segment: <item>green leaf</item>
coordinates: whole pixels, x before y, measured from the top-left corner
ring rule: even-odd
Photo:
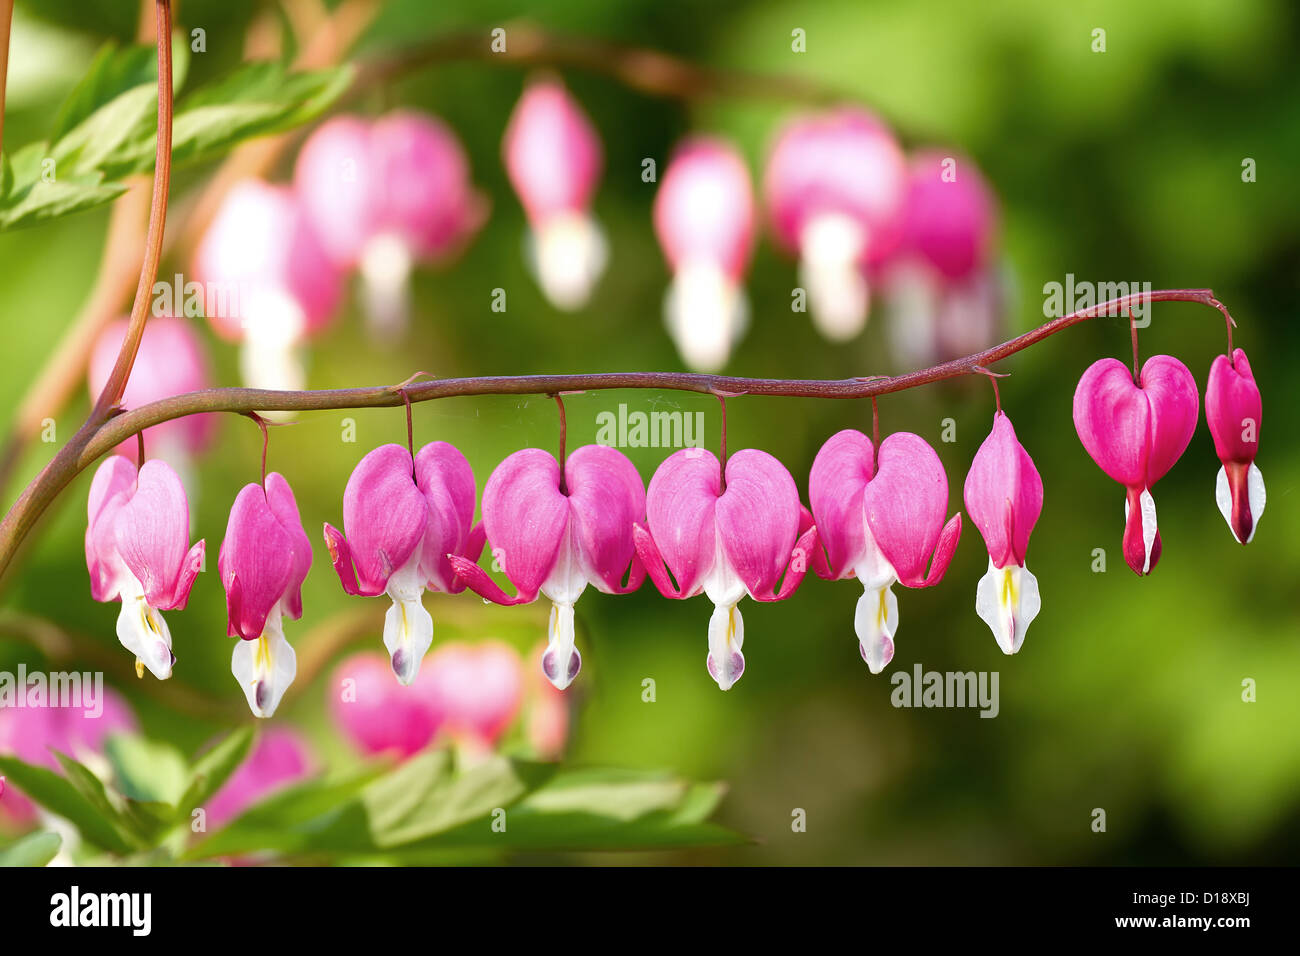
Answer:
[[[43,767],[28,764],[12,756],[0,756],[0,769],[31,799],[49,811],[66,819],[76,826],[87,842],[115,854],[124,855],[137,848],[123,830],[115,813],[106,814],[86,797],[82,790],[67,779]]]
[[[184,757],[172,746],[132,734],[113,734],[105,741],[105,753],[114,769],[117,785],[123,795],[135,801],[175,805],[185,791],[191,775]]]
[[[22,199],[11,206],[0,208],[0,229],[6,230],[27,227],[55,218],[92,208],[112,201],[126,191],[126,185],[120,182],[102,183],[98,175],[91,177],[77,177],[74,181],[38,182],[25,191]]]
[[[148,87],[156,101],[157,53],[155,45],[138,45],[121,48],[113,41],[104,45],[96,54],[88,70],[60,106],[49,140],[57,141],[121,94],[140,87]],[[182,31],[173,33],[172,51],[173,93],[178,93],[183,86],[188,69],[190,49],[188,39]]]
[[[40,831],[23,837],[0,850],[0,867],[42,867],[47,865],[57,854],[62,844],[62,838],[59,834],[49,831]]]
[[[279,62],[258,62],[243,65],[224,78],[191,94],[179,104],[173,118],[172,165],[212,159],[246,139],[281,132],[312,120],[333,104],[352,82],[353,70],[349,65],[324,70],[288,73]],[[104,161],[105,173],[113,178],[153,168],[155,132],[151,128],[125,142]]]
[[[196,760],[190,770],[190,781],[176,802],[181,813],[186,813],[208,801],[223,785],[250,753],[256,738],[256,725],[247,725],[232,732]]]

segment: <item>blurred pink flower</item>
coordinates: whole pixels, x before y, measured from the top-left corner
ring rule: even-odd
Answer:
[[[874,115],[855,107],[846,107],[792,120],[780,132],[770,156],[764,179],[764,197],[778,244],[799,257],[800,284],[807,290],[815,326],[831,341],[844,341],[857,335],[864,326],[870,302],[866,270],[884,260],[897,241],[906,188],[906,167],[903,153],[888,128]]]
[[[522,703],[524,686],[523,670],[519,655],[511,646],[499,641],[486,641],[475,644],[451,642],[439,646],[429,657],[426,674],[422,676],[417,688],[437,717],[441,734],[471,748],[486,749],[493,747],[518,715]]]
[[[376,652],[363,652],[347,658],[335,669],[329,692],[330,713],[336,726],[358,750],[367,755],[389,753],[405,758],[423,749],[432,741],[440,723],[440,718],[433,710],[422,687],[427,676],[417,677],[414,687],[394,682],[388,661]]]
[[[61,772],[60,766],[52,751],[56,750],[81,762],[93,765],[100,762],[106,738],[113,733],[131,733],[137,731],[137,722],[129,705],[122,696],[110,688],[104,687],[98,715],[88,714],[86,706],[0,706],[0,754],[12,755],[28,763]],[[34,804],[13,785],[0,786],[0,811],[20,824],[29,824],[37,818]],[[104,767],[91,767],[99,771]]]
[[[995,260],[998,221],[996,197],[973,162],[968,159],[924,151],[913,158],[909,170],[909,180],[900,240],[889,260],[880,269],[890,312],[889,332],[892,346],[903,364],[922,365],[979,351],[991,345],[1000,330],[1005,296]]]
[[[121,401],[125,408],[131,409],[176,395],[211,387],[212,379],[206,347],[187,319],[170,316],[155,316],[147,321],[136,358]],[[143,432],[146,456],[162,458],[183,471],[190,457],[200,454],[211,445],[218,417],[210,412],[171,420],[147,429]],[[129,318],[122,318],[106,326],[95,342],[88,367],[88,383],[92,401],[97,398],[107,381],[115,364],[129,324]],[[137,443],[134,437],[119,445],[114,451],[134,460],[137,456]]]
[[[484,223],[487,203],[472,187],[468,158],[454,132],[436,117],[405,110],[390,113],[373,121],[353,116],[332,117],[309,137],[298,156],[294,184],[305,215],[333,263],[343,271],[359,268],[364,282],[365,306],[373,331],[388,338],[404,333],[409,317],[409,274],[415,261],[440,261],[454,255]]]
[[[327,257],[315,232],[311,229],[292,190],[247,179],[231,188],[198,247],[193,270],[205,291],[207,319],[221,336],[241,343],[240,363],[243,379],[249,386],[276,389],[299,389],[305,386],[305,370],[299,348],[301,344],[322,331],[334,317],[343,291],[342,277]]]
[[[744,333],[748,320],[748,304],[741,284],[753,251],[755,213],[752,186],[744,160],[734,147],[718,139],[698,137],[687,140],[676,149],[656,195],[653,210],[654,229],[674,276],[665,301],[665,318],[670,333],[689,368],[710,373],[724,366],[734,345]]]
[[[503,142],[503,158],[508,176],[517,193],[530,225],[531,261],[544,294],[557,307],[568,310],[583,307],[604,268],[607,254],[605,240],[588,207],[602,171],[603,155],[599,136],[583,111],[559,80],[544,79],[529,83],[509,119]]]
[[[280,790],[309,776],[315,771],[316,760],[305,738],[295,730],[285,726],[269,726],[261,732],[252,751],[207,804],[207,826],[214,830],[234,819],[251,806]]]
[[[159,679],[169,678],[175,661],[169,629],[159,611],[185,607],[196,576],[202,566],[205,543],[201,540],[189,548],[189,507],[183,485],[173,469],[160,459],[149,460],[137,471],[135,463],[119,455],[109,455],[97,469],[89,493],[85,551],[93,598],[100,602],[121,601],[116,630],[120,643],[135,655],[138,675],[146,667]]]

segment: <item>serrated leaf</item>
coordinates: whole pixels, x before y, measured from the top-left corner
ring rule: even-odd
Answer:
[[[161,741],[153,741],[135,734],[112,734],[105,740],[105,753],[114,770],[118,788],[125,797],[138,801],[175,805],[184,792],[191,775],[185,759],[177,749]]]
[[[49,831],[41,831],[24,836],[0,850],[0,867],[44,867],[54,859],[62,845],[62,838],[59,834]]]
[[[27,797],[57,816],[63,817],[76,826],[86,841],[100,848],[119,855],[126,855],[136,848],[113,816],[105,816],[86,797],[80,789],[67,779],[46,768],[28,764],[12,756],[0,756],[0,768]]]
[[[126,191],[127,186],[120,182],[102,182],[97,175],[54,182],[39,181],[29,186],[13,204],[0,207],[0,229],[8,230],[27,227],[55,218],[95,207],[112,201]],[[14,194],[6,198],[6,203],[18,195],[20,189],[15,189]]]
[[[349,66],[288,74],[279,62],[247,63],[219,81],[195,91],[178,105],[173,118],[172,158],[173,166],[213,158],[249,138],[281,132],[312,120],[330,106],[351,84],[354,70]],[[150,129],[125,141],[104,163],[105,173],[113,178],[153,168],[155,133]]]
[[[254,725],[247,725],[232,732],[195,760],[190,770],[190,781],[176,802],[181,812],[186,813],[208,801],[225,783],[251,751],[258,731]]]

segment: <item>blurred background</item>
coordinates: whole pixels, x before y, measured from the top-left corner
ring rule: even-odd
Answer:
[[[413,273],[411,327],[399,348],[371,340],[353,278],[336,324],[309,345],[306,380],[313,389],[395,383],[420,370],[436,376],[684,369],[661,316],[669,273],[650,223],[656,184],[642,181],[644,157],[664,167],[681,136],[706,131],[734,141],[758,184],[777,129],[816,97],[875,109],[906,147],[969,156],[983,172],[1000,208],[997,265],[1007,294],[996,341],[1043,323],[1044,283],[1078,280],[1212,288],[1233,312],[1267,407],[1258,460],[1272,500],[1250,547],[1236,545],[1213,501],[1218,461],[1203,418],[1187,452],[1155,491],[1165,552],[1153,576],[1139,580],[1122,563],[1122,491],[1089,460],[1070,422],[1074,383],[1097,357],[1130,358],[1127,322],[1101,318],[1070,330],[1000,363],[1002,403],[1043,476],[1046,502],[1028,551],[1044,604],[1018,656],[1004,658],[973,606],[987,554],[969,523],[943,583],[929,590],[897,589],[901,621],[891,670],[874,678],[859,658],[852,623],[859,585],[808,578],[791,601],[745,605],[747,673],[723,695],[704,670],[707,600],[665,601],[648,583],[630,597],[585,593],[577,612],[583,672],[568,694],[567,763],[669,769],[728,786],[715,820],[754,839],[744,846],[616,857],[618,861],[741,864],[1209,864],[1294,862],[1300,849],[1300,564],[1295,303],[1300,283],[1298,10],[1283,0],[1063,4],[925,2],[507,2],[395,0],[381,5],[354,49],[365,63],[443,36],[485,46],[494,26],[660,51],[720,72],[786,78],[681,96],[651,96],[590,68],[553,67],[600,134],[606,162],[591,208],[608,241],[608,264],[584,308],[562,312],[543,296],[524,258],[527,221],[503,166],[501,139],[533,66],[453,52],[368,85],[337,109],[374,116],[402,105],[438,115],[462,140],[488,219],[456,257]],[[196,538],[207,538],[209,562],[184,612],[167,613],[179,662],[169,684],[135,680],[112,631],[117,607],[91,601],[82,546],[89,472],[64,493],[3,583],[0,669],[89,667],[86,646],[118,661],[107,680],[127,697],[145,732],[191,753],[218,732],[251,720],[233,680],[215,557],[236,490],[258,477],[262,435],[251,421],[225,415],[188,481]],[[345,653],[378,649],[383,600],[346,597],[319,542],[322,521],[340,524],[343,485],[363,453],[406,436],[402,410],[315,412],[271,433],[268,466],[291,480],[315,554],[300,621],[286,626],[303,662],[312,660],[271,722],[300,728],[325,764],[357,759],[330,719],[328,673]],[[0,299],[7,373],[0,376],[0,407],[8,420],[93,284],[110,212],[106,207],[0,237]],[[724,368],[731,375],[825,379],[906,371],[882,307],[850,343],[828,343],[790,303],[797,270],[763,225],[745,281],[751,325]],[[4,130],[6,145],[37,139],[103,39],[136,37],[135,3],[19,3]],[[481,486],[496,464],[519,447],[557,448],[556,408],[548,398],[450,398],[414,407],[415,444],[442,438],[464,451]],[[823,441],[840,428],[870,429],[870,403],[752,397],[729,401],[728,449],[763,448],[788,465],[806,501],[808,468]],[[949,474],[949,514],[994,410],[988,383],[979,377],[881,398],[881,433],[911,429],[935,446]],[[501,640],[530,655],[545,635],[544,610],[491,607],[468,595],[426,595],[437,642]],[[207,52],[191,55],[189,85],[220,74],[243,59],[251,24],[266,22],[269,3],[183,0],[176,24],[207,30]],[[891,707],[889,672],[998,671],[1001,713]],[[1177,355],[1203,384],[1225,335],[1217,313],[1196,304],[1154,305],[1141,353]],[[717,450],[718,402],[684,393],[604,392],[567,399],[569,448],[594,441],[602,411],[702,411],[706,447]],[[239,382],[237,351],[196,318],[218,385]],[[30,445],[3,492],[10,502],[55,448]],[[211,180],[216,162],[176,173],[174,210]],[[55,417],[59,436],[69,436],[89,411],[85,382]],[[667,449],[625,448],[647,482]],[[297,138],[267,178],[290,181]],[[1106,810],[1107,832],[1092,832],[1093,808]],[[795,809],[807,811],[806,833],[791,830]],[[1107,571],[1094,573],[1094,548],[1106,549]],[[791,50],[794,29],[805,31],[806,53]],[[1257,700],[1242,701],[1244,679],[1255,681]],[[1254,159],[1256,181],[1243,182],[1243,160]],[[189,269],[187,261],[166,261],[161,275]],[[955,441],[941,441],[944,419],[955,421]],[[655,680],[656,701],[643,701],[644,679]]]

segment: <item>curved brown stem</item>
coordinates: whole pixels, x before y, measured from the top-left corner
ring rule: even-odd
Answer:
[[[112,447],[144,428],[199,412],[278,410],[295,411],[379,407],[458,396],[542,394],[596,390],[644,388],[695,392],[705,394],[756,395],[840,399],[866,398],[904,390],[973,373],[1076,324],[1101,315],[1122,315],[1131,304],[1176,301],[1205,304],[1229,315],[1210,289],[1179,289],[1124,296],[1057,318],[1017,337],[973,355],[902,375],[832,380],[765,379],[669,372],[600,373],[560,375],[498,376],[434,380],[395,388],[388,386],[327,390],[282,391],[242,388],[217,388],[182,394],[98,421],[93,417],[28,486],[0,523],[0,576],[39,515],[74,477]]]

